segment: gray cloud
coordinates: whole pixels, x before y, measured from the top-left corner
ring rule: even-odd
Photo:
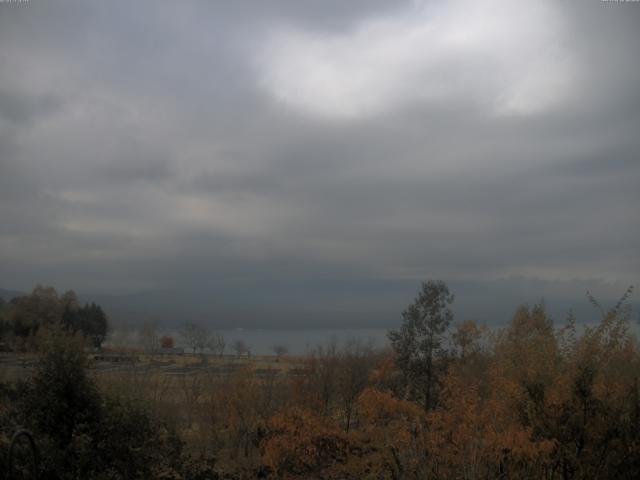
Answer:
[[[501,320],[517,303],[545,296],[563,312],[572,301],[580,302],[588,284],[611,299],[640,277],[638,204],[640,172],[640,69],[635,60],[640,10],[635,4],[541,2],[531,9],[526,29],[511,31],[522,21],[499,0],[488,1],[484,12],[469,1],[450,2],[330,2],[250,2],[128,3],[80,2],[0,4],[0,242],[0,275],[6,288],[28,289],[38,281],[87,292],[173,291],[182,303],[201,303],[200,314],[215,312],[228,321],[255,323],[263,310],[266,324],[331,320],[336,323],[381,324],[394,320],[424,278],[442,277],[458,288],[461,315]],[[514,42],[503,44],[505,31]]]

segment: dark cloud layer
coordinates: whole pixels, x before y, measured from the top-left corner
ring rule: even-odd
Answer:
[[[149,291],[172,292],[170,315],[190,314],[229,325],[390,324],[426,278],[444,278],[457,289],[460,316],[502,322],[517,303],[545,297],[560,316],[589,289],[610,300],[640,278],[640,188],[640,67],[638,61],[640,6],[634,3],[590,2],[538,2],[516,8],[503,0],[436,2],[264,2],[31,2],[0,5],[0,287],[24,290],[41,281],[82,292],[131,293]]]

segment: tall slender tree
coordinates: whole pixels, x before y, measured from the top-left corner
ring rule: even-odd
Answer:
[[[421,290],[412,304],[407,307],[403,313],[403,322],[399,330],[392,330],[388,332],[388,337],[396,354],[396,361],[403,374],[409,392],[412,397],[421,402],[425,410],[430,410],[436,402],[440,365],[437,364],[437,359],[444,356],[443,342],[445,333],[453,318],[453,314],[450,307],[454,299],[447,286],[443,281],[428,281],[422,283]]]

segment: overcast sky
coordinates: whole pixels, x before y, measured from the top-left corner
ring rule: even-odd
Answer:
[[[541,0],[379,1],[370,0],[166,2],[148,1],[0,2],[0,288],[27,289],[40,282],[83,292],[199,291],[241,306],[289,305],[313,316],[380,321],[410,302],[423,279],[441,278],[453,285],[468,313],[482,303],[485,317],[493,305],[535,300],[541,296],[575,298],[589,288],[606,298],[621,294],[627,285],[640,283],[640,3]]]

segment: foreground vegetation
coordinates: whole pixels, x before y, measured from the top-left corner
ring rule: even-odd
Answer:
[[[41,329],[32,340],[40,359],[30,379],[0,387],[0,460],[5,468],[8,437],[19,424],[33,431],[40,449],[45,478],[96,479],[174,478],[193,479],[218,478],[448,479],[539,478],[554,479],[640,478],[640,357],[637,340],[629,332],[630,313],[624,296],[614,308],[603,311],[600,325],[579,330],[572,315],[562,327],[556,329],[542,305],[518,307],[508,327],[492,333],[470,321],[455,325],[449,307],[454,298],[442,282],[426,282],[413,304],[405,310],[401,327],[389,334],[392,350],[379,352],[358,341],[326,346],[301,359],[239,360],[192,356],[199,363],[178,376],[137,365],[100,373],[88,360],[82,334],[54,324]]]

